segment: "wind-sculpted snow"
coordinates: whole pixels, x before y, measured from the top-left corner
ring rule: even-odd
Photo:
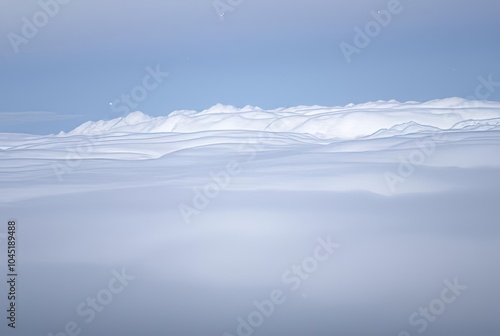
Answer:
[[[59,182],[50,187],[39,187],[42,193],[65,189],[66,182],[87,180],[86,184],[72,190],[102,187],[104,180],[108,185],[139,184],[164,184],[180,186],[196,186],[208,178],[211,171],[222,170],[228,161],[235,160],[246,170],[227,187],[231,189],[283,189],[352,191],[361,190],[387,195],[396,193],[447,190],[461,184],[470,184],[472,180],[448,181],[444,168],[498,169],[500,165],[500,103],[494,102],[468,101],[454,98],[423,103],[378,102],[330,108],[321,106],[285,108],[268,111],[249,106],[240,109],[229,106],[217,105],[205,111],[176,111],[165,117],[150,117],[138,111],[110,121],[88,122],[66,134],[39,136],[16,134],[0,134],[1,181],[4,195],[30,197],[29,193],[18,190],[9,191],[9,185],[22,180],[37,180],[42,184]],[[429,179],[430,173],[439,175]],[[93,181],[92,175],[101,178]]]
[[[76,321],[86,335],[238,335],[257,303],[269,299],[272,288],[281,290],[287,298],[256,330],[255,335],[416,335],[424,322],[431,335],[499,335],[500,325],[496,316],[500,294],[496,287],[500,278],[495,256],[500,255],[498,212],[500,185],[500,103],[447,99],[424,103],[388,101],[338,107],[305,106],[267,111],[249,106],[241,108],[219,105],[205,111],[178,111],[164,117],[150,117],[138,111],[110,121],[87,122],[71,132],[54,135],[0,134],[0,213],[6,218],[12,216],[18,221],[24,292],[18,299],[26,323],[19,325],[21,335],[59,335],[67,321]],[[127,289],[95,316],[95,323],[87,325],[74,308],[109,281],[108,270],[125,268],[135,278]],[[328,260],[311,266],[319,238],[341,244]],[[467,288],[460,297],[439,299],[450,282]],[[309,273],[297,277],[290,272],[299,264]],[[430,305],[430,320],[419,314]],[[439,305],[445,300],[447,304],[445,313]]]
[[[259,131],[289,133],[307,135],[322,139],[357,139],[375,134],[382,135],[386,133],[391,135],[412,133],[421,131],[459,129],[470,126],[491,129],[499,126],[500,118],[500,103],[492,102],[469,101],[456,98],[422,103],[413,102],[399,103],[395,101],[370,103],[340,107],[303,106],[270,110],[263,110],[257,107],[247,106],[240,109],[231,106],[217,105],[201,112],[191,111],[176,111],[165,117],[152,118],[140,112],[134,112],[125,117],[108,121],[88,122],[73,130],[67,135],[87,135],[117,132],[132,133],[191,133],[207,131]]]

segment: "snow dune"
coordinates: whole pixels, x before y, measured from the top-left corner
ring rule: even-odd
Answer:
[[[468,289],[427,326],[428,335],[499,335],[500,327],[496,314],[500,301],[498,259],[500,252],[497,203],[500,198],[500,103],[451,98],[423,103],[377,102],[339,107],[305,106],[268,110],[250,106],[242,108],[218,105],[204,111],[178,111],[163,117],[150,117],[138,111],[110,121],[90,121],[69,132],[55,135],[0,134],[0,213],[19,222],[20,288],[19,305],[23,318],[18,330],[21,335],[58,335],[68,321],[75,321],[85,335],[105,336],[114,335],[238,335],[239,317],[247,319],[254,309],[253,302],[267,300],[273,289],[283,290],[287,300],[255,331],[254,335],[376,335],[417,335],[419,329],[408,322],[410,315],[433,302],[436,309],[444,283],[457,281]],[[106,287],[112,270],[124,269],[136,278],[87,324],[74,308]],[[311,261],[318,237],[329,237],[341,247],[304,280],[296,291],[282,281],[283,273],[306,260]]]
[[[386,102],[382,101],[356,105],[351,104],[344,107],[301,106],[271,110],[263,110],[257,107],[247,106],[240,109],[233,106],[217,105],[201,112],[191,111],[176,111],[165,117],[152,118],[140,112],[134,112],[125,117],[108,121],[88,122],[68,133],[68,135],[87,135],[117,132],[130,133],[191,133],[207,131],[228,131],[232,130],[277,132],[307,135],[322,139],[357,139],[378,133],[382,135],[388,132],[392,135],[436,129],[461,129],[467,126],[494,128],[500,126],[500,102],[491,102],[469,101],[458,98],[452,98],[424,103],[411,102],[401,103],[394,101]],[[473,121],[473,124],[463,123]]]
[[[62,132],[56,135],[38,136],[15,134],[0,134],[0,156],[2,160],[0,181],[3,185],[3,199],[29,196],[25,185],[9,190],[12,181],[29,180],[42,184],[41,193],[68,188],[60,181],[87,180],[85,188],[100,188],[101,184],[93,176],[107,176],[108,183],[115,185],[132,184],[194,186],[204,183],[211,171],[220,171],[229,160],[234,160],[245,167],[245,173],[234,179],[229,187],[236,190],[257,189],[368,191],[383,195],[405,192],[416,192],[447,189],[453,184],[444,179],[430,180],[417,172],[430,169],[437,174],[443,174],[442,168],[499,168],[500,131],[500,103],[452,98],[423,103],[411,102],[382,101],[342,107],[303,106],[266,111],[252,106],[241,108],[219,105],[203,111],[177,111],[163,117],[151,117],[139,112],[107,121],[88,122],[67,133]],[[455,186],[470,182],[458,181]]]

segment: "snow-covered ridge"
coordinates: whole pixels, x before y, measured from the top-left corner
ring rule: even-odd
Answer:
[[[339,107],[305,106],[267,110],[251,106],[240,108],[218,105],[203,111],[177,111],[162,117],[150,117],[138,111],[110,121],[88,122],[66,134],[39,136],[24,134],[0,134],[0,185],[0,199],[22,199],[29,197],[74,192],[76,183],[86,190],[100,190],[111,186],[152,185],[164,184],[174,187],[190,188],[204,185],[212,172],[225,171],[229,162],[236,162],[245,171],[230,183],[233,190],[253,190],[257,187],[268,190],[366,191],[382,195],[391,195],[395,192],[439,192],[453,188],[473,188],[480,180],[488,189],[493,181],[499,181],[500,158],[497,154],[500,150],[500,102],[467,101],[460,99],[445,99],[425,103],[385,101]],[[19,181],[29,181],[24,189],[18,187]],[[33,194],[33,181],[38,181],[39,189]],[[471,175],[456,177],[458,172]]]
[[[485,130],[500,128],[500,102],[472,101],[456,98],[450,98],[422,103],[416,102],[379,101],[355,105],[351,104],[342,107],[302,106],[264,110],[258,107],[248,106],[241,108],[219,104],[200,112],[190,110],[174,111],[167,116],[151,117],[140,112],[133,112],[126,116],[107,121],[87,122],[68,133],[60,133],[59,136],[74,135],[89,135],[115,133],[192,133],[208,131],[263,131],[309,135],[322,139],[355,139],[373,135],[380,136],[389,136],[434,130],[475,130]]]

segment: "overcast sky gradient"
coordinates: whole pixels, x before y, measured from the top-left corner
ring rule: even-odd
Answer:
[[[363,28],[372,18],[369,12],[387,9],[387,1],[360,0],[356,1],[311,0],[295,1],[245,0],[221,20],[215,11],[212,0],[109,0],[104,2],[95,0],[73,0],[60,8],[58,13],[26,44],[20,45],[18,54],[14,51],[8,37],[9,32],[21,35],[24,16],[31,21],[40,8],[37,0],[22,1],[2,0],[0,4],[0,132],[19,132],[43,134],[69,130],[88,120],[112,119],[121,116],[110,108],[109,104],[142,83],[148,66],[153,68],[157,65],[170,75],[135,108],[153,116],[166,115],[175,110],[184,109],[202,110],[219,103],[230,104],[241,107],[248,104],[268,108],[302,105],[338,105],[388,99],[425,101],[439,98],[472,96],[478,84],[478,77],[491,75],[500,82],[500,47],[498,34],[500,30],[500,2],[496,0],[466,1],[401,0],[402,11],[348,64],[338,45],[342,42],[353,44],[356,26]],[[488,99],[500,101],[500,90],[496,90]]]

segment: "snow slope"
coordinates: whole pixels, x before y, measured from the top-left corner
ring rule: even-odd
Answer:
[[[84,335],[104,336],[115,335],[238,335],[238,325],[252,313],[255,301],[264,302],[275,288],[282,291],[287,299],[251,334],[275,336],[332,335],[420,335],[408,317],[433,302],[435,311],[446,281],[457,281],[468,288],[426,326],[427,335],[499,335],[500,323],[496,315],[500,301],[498,261],[500,233],[497,206],[500,195],[500,102],[468,101],[454,98],[421,103],[377,102],[341,107],[303,106],[266,111],[256,107],[215,106],[205,111],[178,111],[164,117],[150,117],[138,111],[110,121],[88,122],[67,133],[54,135],[0,134],[0,213],[3,223],[14,218],[19,224],[19,306],[23,309],[18,331],[22,336],[58,334],[70,320],[76,322]],[[75,308],[107,287],[112,271],[124,268],[136,278],[89,322]],[[283,276],[308,259],[308,270],[319,238],[329,237],[341,246],[328,260],[320,263],[306,277],[283,282]],[[0,226],[0,250],[5,248],[6,225]],[[0,269],[6,269],[6,258],[0,258]],[[9,335],[5,325],[1,324],[0,333]]]
[[[279,174],[279,178],[252,185],[252,189],[264,188],[322,190],[363,190],[383,195],[448,188],[446,181],[431,181],[417,172],[429,168],[498,168],[500,164],[498,153],[500,133],[500,103],[471,101],[455,98],[424,103],[388,101],[338,107],[306,107],[284,108],[268,111],[249,106],[240,109],[229,106],[217,105],[205,111],[177,111],[165,117],[152,118],[138,111],[110,121],[87,122],[68,133],[46,136],[0,134],[0,155],[2,162],[0,182],[4,185],[0,194],[2,201],[26,197],[33,193],[18,190],[29,186],[10,186],[18,181],[28,180],[50,185],[41,187],[39,192],[48,194],[50,190],[68,190],[66,184],[60,181],[87,180],[88,173],[95,172],[93,176],[103,176],[114,170],[106,180],[119,186],[124,183],[169,184],[192,186],[205,180],[211,171],[221,169],[231,159],[245,166],[246,172],[233,181],[228,189],[248,189],[255,173],[265,179],[268,174]],[[161,170],[150,176],[146,174],[139,179],[129,177],[139,169]],[[94,181],[86,182],[86,188],[92,188]],[[138,163],[145,160],[150,163]]]
[[[134,112],[125,117],[108,121],[88,122],[68,133],[70,135],[85,135],[117,132],[132,133],[192,133],[206,131],[236,130],[281,132],[310,135],[320,139],[355,139],[386,130],[394,130],[402,134],[424,130],[429,128],[458,129],[465,127],[464,121],[473,120],[478,127],[484,124],[490,127],[498,127],[500,115],[500,102],[491,102],[469,101],[458,98],[454,98],[423,103],[410,102],[400,103],[395,101],[371,103],[341,107],[301,106],[292,108],[282,108],[274,110],[263,110],[257,107],[247,106],[241,109],[219,104],[209,109],[200,112],[192,111],[176,111],[165,117],[152,118],[140,112]]]

